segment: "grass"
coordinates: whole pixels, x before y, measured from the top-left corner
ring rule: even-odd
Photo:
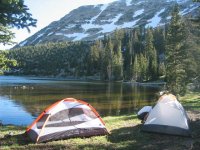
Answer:
[[[186,137],[174,136],[159,134],[152,134],[139,131],[142,125],[135,114],[129,114],[122,116],[114,116],[104,117],[103,120],[105,121],[107,129],[112,133],[109,135],[103,136],[99,136],[87,138],[77,138],[55,141],[45,143],[35,144],[31,142],[24,132],[25,132],[25,127],[13,126],[0,126],[0,149],[3,150],[11,149],[16,150],[21,149],[28,150],[37,150],[41,149],[48,150],[77,149],[86,150],[95,149],[99,150],[103,149],[127,149],[125,150],[140,149],[156,150],[165,149],[175,150],[194,149],[200,149],[200,128],[200,118],[196,119],[191,122],[192,133],[193,137]],[[199,112],[200,108],[200,93],[190,93],[181,99],[181,101],[187,110]]]
[[[181,97],[181,101],[183,105],[184,105],[187,110],[189,110],[200,111],[200,92],[197,92],[193,93],[195,92],[191,93],[193,92],[189,93],[186,95],[187,96]]]

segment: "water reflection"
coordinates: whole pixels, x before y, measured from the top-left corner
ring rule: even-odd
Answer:
[[[0,96],[0,119],[2,119],[1,122],[3,124],[8,124],[25,125],[30,124],[34,118],[31,114],[27,112],[23,106],[19,104],[14,101],[13,101],[9,99],[11,98],[5,97]]]
[[[36,78],[30,78],[18,77],[15,81],[13,76],[10,81],[8,76],[3,78],[5,79],[0,78],[0,114],[0,118],[3,122],[21,125],[22,124],[27,124],[31,123],[33,119],[39,115],[45,108],[58,100],[68,97],[75,97],[73,98],[84,100],[90,103],[99,112],[101,116],[108,116],[126,114],[135,112],[139,108],[145,105],[152,105],[156,99],[155,94],[158,90],[158,88],[135,86],[134,84],[126,83],[115,83],[93,82],[66,81],[41,80]],[[24,112],[24,118],[27,118],[25,122],[10,121],[14,118],[19,118]],[[12,115],[7,115],[6,109],[2,109],[3,107],[13,111]],[[20,110],[23,111],[19,114],[13,113]]]

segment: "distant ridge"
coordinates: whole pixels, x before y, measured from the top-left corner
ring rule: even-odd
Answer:
[[[40,44],[50,42],[75,41],[83,40],[85,41],[90,40],[94,40],[102,37],[106,34],[110,33],[117,29],[126,28],[134,28],[138,26],[152,27],[154,28],[158,26],[163,25],[168,22],[169,22],[171,10],[177,2],[180,6],[180,11],[181,15],[185,15],[195,13],[195,11],[200,5],[191,1],[193,0],[118,0],[108,4],[91,5],[87,6],[82,6],[78,8],[73,10],[58,21],[55,21],[28,38],[14,47],[20,47],[24,46]]]

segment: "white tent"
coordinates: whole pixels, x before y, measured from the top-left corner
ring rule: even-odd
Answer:
[[[138,113],[137,114],[137,115],[140,120],[144,120],[145,118],[152,109],[152,106],[145,106],[141,109],[140,109]]]
[[[145,122],[141,130],[143,131],[161,133],[176,135],[189,136],[190,136],[189,121],[189,119],[184,109],[180,103],[179,103],[174,95],[170,94],[166,94],[162,96],[161,96],[157,103],[151,111],[150,111],[146,121]]]

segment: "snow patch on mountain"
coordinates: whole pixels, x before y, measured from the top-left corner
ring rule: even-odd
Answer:
[[[165,8],[163,8],[163,9],[156,13],[156,15],[151,19],[147,21],[151,23],[149,23],[144,27],[151,27],[155,28],[157,25],[158,27],[158,25],[160,22],[162,18],[158,16],[165,11]]]
[[[19,44],[20,46],[24,46],[27,42],[27,40],[24,41]]]
[[[53,32],[52,32],[51,32],[46,35],[48,36],[53,34]]]
[[[115,24],[123,14],[119,14],[114,18],[106,21],[110,22],[112,23],[101,25],[93,24],[91,23],[87,24],[83,24],[82,27],[85,31],[91,28],[102,28],[102,30],[100,32],[102,33],[111,32],[111,31],[116,29],[117,28],[117,24],[116,26]]]
[[[61,35],[65,35],[62,33],[55,33],[55,35],[60,36]]]
[[[100,8],[101,12],[97,15],[92,18],[91,17],[90,24],[98,18],[101,14],[108,6],[109,5],[102,5]]]
[[[110,5],[108,4],[102,4],[101,9],[100,7],[101,11],[102,12]]]
[[[115,24],[123,14],[119,13],[121,14],[118,14],[115,18],[108,20],[113,23],[102,25],[104,26],[99,26],[103,29],[99,32],[104,33],[111,32],[117,28],[119,26]]]
[[[171,18],[171,16],[169,16],[165,19],[170,20]]]
[[[189,0],[168,0],[165,2],[177,2],[179,4],[187,2]]]
[[[140,19],[136,19],[138,20],[134,20],[133,22],[126,22],[122,25],[119,27],[124,28],[130,28],[135,26],[136,24]]]
[[[121,25],[120,26],[116,25],[116,23],[123,14],[119,14],[112,19],[106,20],[104,21],[110,22],[109,24],[99,25],[91,23],[100,16],[103,11],[108,6],[104,7],[102,5],[101,9],[102,8],[100,13],[96,16],[92,18],[89,22],[90,23],[88,23],[81,25],[85,32],[86,31],[89,29],[94,28],[101,28],[102,30],[98,32],[100,33],[104,33],[111,32],[117,28],[119,27],[122,28],[129,28],[135,26],[136,24],[140,19],[134,20],[131,22],[125,22]],[[133,18],[134,18],[140,15],[144,12],[144,9],[139,9],[141,10],[138,10],[134,13]],[[129,1],[130,2],[133,0]],[[100,20],[103,21],[105,20]]]
[[[191,12],[199,7],[200,6],[196,6],[196,8],[194,5],[190,7],[194,7],[192,8],[186,8],[178,13],[181,15],[185,15]]]
[[[144,12],[144,9],[139,9],[141,10],[138,10],[134,13],[133,18],[134,18],[140,15]]]
[[[126,0],[126,5],[129,6],[131,5],[132,1],[133,0]]]
[[[88,36],[88,34],[82,33],[75,33],[71,34],[68,34],[64,36],[71,38],[74,38],[73,41],[82,40],[80,39],[84,38]]]
[[[65,34],[61,33],[57,33],[54,35],[63,36],[64,36],[68,38],[72,38],[74,40],[72,41],[76,41],[79,40],[88,36],[88,34],[83,33],[79,33]]]
[[[37,36],[32,42],[33,43],[38,39],[44,35],[44,33],[42,33],[38,35]]]
[[[101,14],[109,5],[107,4],[103,5],[100,7],[101,12],[100,13],[89,20],[89,23],[83,24],[81,25],[84,30],[85,31],[86,31],[91,28],[99,28],[99,25],[93,24],[93,23]]]
[[[145,2],[146,1],[139,1],[139,2],[134,5],[139,5]]]
[[[99,28],[99,25],[94,24],[90,23],[86,24],[81,25],[81,26],[84,30],[85,31],[86,31],[91,28]]]
[[[108,20],[110,23],[111,21],[111,23],[103,25],[102,27],[102,25],[92,24],[92,22],[89,22],[91,23],[81,25],[81,26],[84,30],[85,31],[86,31],[91,28],[101,28],[102,30],[98,32],[100,33],[104,33],[111,32],[117,28],[119,26],[115,24],[123,14],[118,14],[115,18]],[[88,34],[84,32],[85,33],[78,33],[68,34],[64,34],[64,36],[70,38],[74,38],[73,41],[82,40],[80,39],[84,38],[88,36]],[[61,35],[61,33],[56,33],[56,35]]]
[[[67,29],[72,28],[76,26],[76,24],[71,24],[65,27],[65,29]]]

